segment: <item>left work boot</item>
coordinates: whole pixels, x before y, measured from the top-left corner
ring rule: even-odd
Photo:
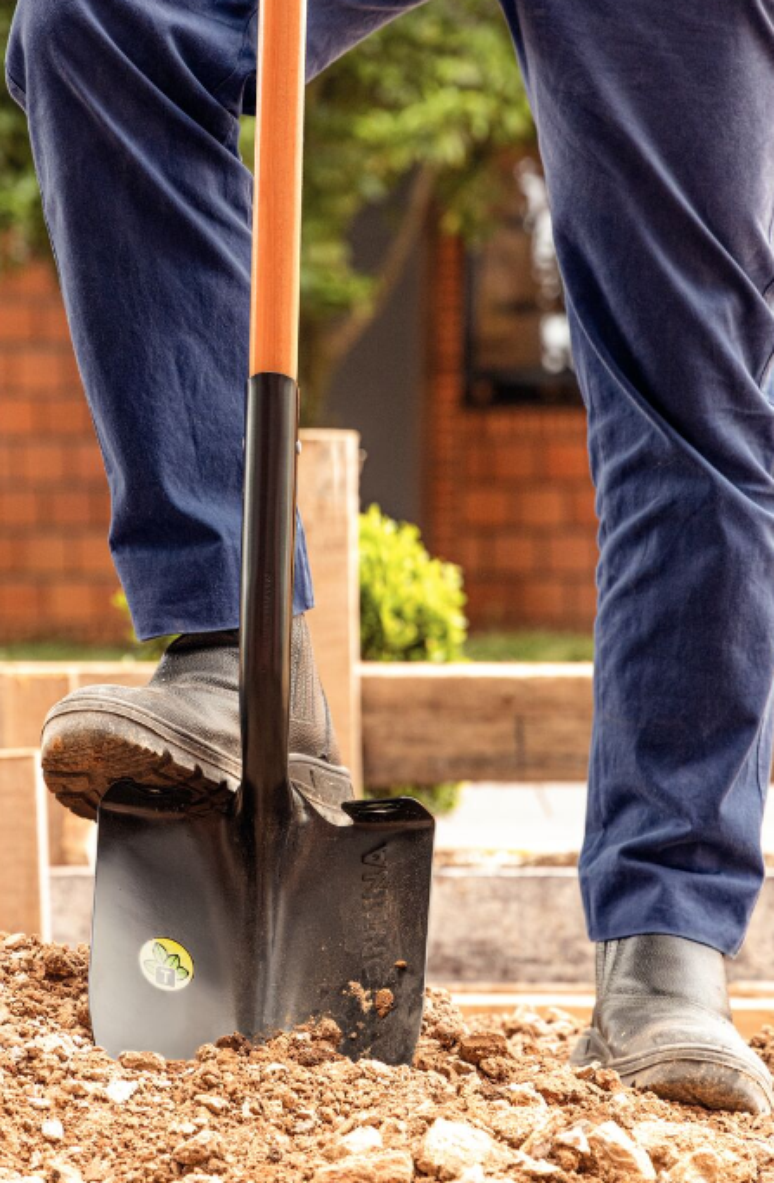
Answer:
[[[669,935],[646,934],[602,943],[597,946],[597,1000],[590,1027],[580,1038],[572,1054],[570,1063],[580,1066],[596,1062],[617,1071],[625,1085],[650,1090],[665,1099],[717,1109],[764,1114],[771,1113],[774,1090],[768,1069],[734,1029],[729,1008],[724,957],[719,951],[690,940]]]
[[[107,685],[85,686],[73,692],[51,709],[44,723],[41,744],[42,768],[47,787],[67,809],[82,817],[95,818],[101,797],[115,780],[127,778],[159,787],[186,791],[191,812],[227,807],[241,780],[241,737],[239,703],[239,635],[235,631],[181,636],[168,647],[147,687]],[[341,759],[324,691],[316,668],[309,630],[304,615],[295,616],[292,625],[290,685],[289,779],[322,809],[335,808],[353,796],[351,778]]]

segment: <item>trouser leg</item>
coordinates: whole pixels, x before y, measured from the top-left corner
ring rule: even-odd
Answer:
[[[739,948],[762,881],[760,827],[771,762],[771,696],[774,671],[774,316],[774,264],[770,235],[774,201],[774,32],[771,6],[761,0],[574,0],[504,0],[525,68],[545,165],[579,378],[588,410],[590,454],[600,520],[599,607],[596,631],[595,709],[586,836],[579,870],[590,935],[597,941],[650,932],[689,937],[731,954]]]
[[[237,154],[238,119],[255,73],[256,12],[247,0],[19,0],[6,62],[10,90],[27,111],[34,156],[76,353],[103,453],[112,499],[111,548],[139,636],[233,628],[238,624],[243,416],[249,313],[251,177]],[[317,73],[343,50],[414,3],[310,0],[308,74]],[[298,532],[294,608],[299,613],[312,605],[312,589],[302,529]]]

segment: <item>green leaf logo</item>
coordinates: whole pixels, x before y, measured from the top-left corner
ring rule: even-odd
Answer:
[[[169,991],[178,991],[188,986],[194,978],[194,966],[192,957],[186,948],[174,939],[167,937],[155,937],[146,942],[140,950],[139,963],[142,974],[149,983],[160,990]]]

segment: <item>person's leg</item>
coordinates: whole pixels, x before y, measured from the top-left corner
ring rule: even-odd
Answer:
[[[71,810],[91,818],[111,781],[127,776],[160,786],[184,785],[196,807],[223,803],[238,785],[241,771],[238,678],[238,627],[243,425],[247,362],[251,237],[251,176],[238,155],[239,117],[254,91],[257,14],[252,0],[19,0],[7,57],[8,86],[27,111],[33,149],[76,353],[102,447],[112,496],[111,546],[139,637],[183,633],[167,652],[148,687],[88,686],[55,705],[44,724],[41,747],[46,785]],[[291,667],[290,777],[320,801],[337,802],[353,793],[348,772],[342,765],[303,614],[313,601],[302,530],[298,530]],[[313,75],[366,34],[415,4],[413,0],[310,0],[308,74]]]
[[[734,954],[742,941],[763,877],[759,830],[771,764],[774,663],[774,258],[771,245],[774,162],[774,28],[766,6],[754,0],[574,0],[516,0],[503,0],[517,37],[537,121],[571,326],[575,360],[588,411],[590,454],[600,520],[599,607],[596,629],[595,710],[586,837],[579,870],[590,935],[597,943],[659,933]]]
[[[237,154],[239,116],[254,87],[257,16],[249,0],[19,0],[6,61],[9,88],[27,111],[33,149],[76,353],[101,444],[112,495],[111,549],[139,637],[233,629],[238,625],[243,415],[248,336],[251,176]],[[312,77],[351,45],[417,1],[367,3],[356,0],[310,0],[307,73]],[[296,552],[295,611],[312,607],[312,591],[302,529]]]

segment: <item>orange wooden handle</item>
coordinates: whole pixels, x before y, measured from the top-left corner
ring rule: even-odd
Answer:
[[[297,379],[302,167],[306,30],[306,0],[261,0],[258,39],[257,102],[250,335],[250,374],[273,371]]]

